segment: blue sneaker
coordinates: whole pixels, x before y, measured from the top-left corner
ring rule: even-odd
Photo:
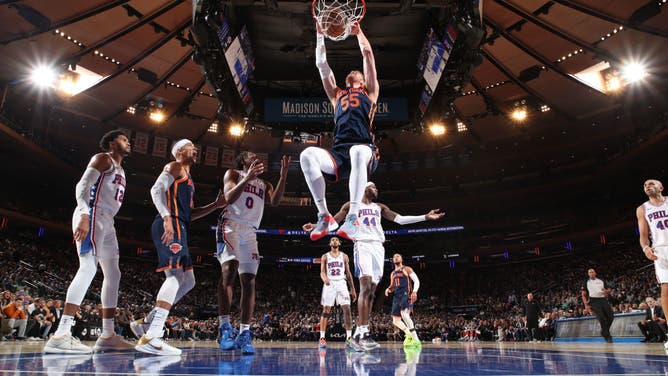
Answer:
[[[252,344],[252,340],[250,330],[245,330],[239,334],[235,340],[237,348],[241,349],[242,355],[248,355],[256,353]]]
[[[356,214],[348,214],[346,217],[345,222],[339,229],[336,234],[338,235],[352,241],[356,240],[357,233],[360,225]]]
[[[225,350],[230,350],[235,348],[236,346],[234,338],[233,338],[236,331],[235,329],[231,327],[230,323],[223,323],[219,330],[219,343],[220,349]]]

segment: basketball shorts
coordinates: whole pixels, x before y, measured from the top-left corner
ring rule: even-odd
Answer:
[[[354,244],[354,252],[355,274],[357,277],[368,276],[372,277],[372,283],[378,284],[382,278],[383,274],[384,258],[384,248],[382,242],[374,241],[356,241]]]
[[[187,225],[179,219],[172,219],[172,223],[174,228],[174,238],[171,244],[167,245],[163,244],[161,238],[164,233],[164,229],[163,225],[164,219],[157,215],[152,224],[151,233],[158,257],[158,266],[155,272],[161,272],[170,269],[175,269],[182,268],[185,270],[193,269],[191,256],[189,252],[187,241]]]
[[[401,317],[401,310],[405,310],[410,308],[408,295],[407,292],[397,294],[396,292],[393,298],[391,314],[394,317]]]
[[[82,256],[91,252],[98,260],[115,259],[119,258],[119,247],[114,226],[114,219],[112,215],[101,210],[95,210],[93,215],[90,215],[89,231],[87,235],[83,240],[76,243],[78,254]],[[72,224],[73,232],[75,231],[81,219],[81,215],[78,213],[73,214]]]
[[[658,246],[654,248],[658,259],[654,261],[655,271],[656,277],[659,284],[668,283],[668,246]]]
[[[239,263],[238,274],[255,274],[256,276],[260,261],[256,234],[256,230],[254,227],[225,220],[222,227],[223,242],[217,243],[217,257],[221,265],[226,262],[236,259]]]
[[[347,282],[344,278],[343,280],[330,280],[330,285],[323,285],[322,293],[321,298],[321,305],[331,307],[336,304],[343,305],[350,305],[351,300],[347,286]]]
[[[332,146],[333,147],[327,150],[331,157],[335,167],[335,173],[334,175],[323,173],[323,175],[327,181],[332,182],[348,179],[351,171],[350,154],[350,147],[357,145],[366,145],[372,149],[372,157],[367,166],[368,171],[368,175],[371,175],[377,168],[379,156],[378,149],[374,144],[345,143]]]

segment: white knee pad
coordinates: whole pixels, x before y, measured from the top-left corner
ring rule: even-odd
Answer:
[[[118,259],[106,259],[99,261],[104,275],[101,293],[101,299],[103,308],[113,308],[117,307],[119,286],[121,275],[118,263]]]
[[[157,295],[156,300],[159,301],[163,301],[172,304],[174,303],[180,286],[179,279],[173,270],[166,270],[165,272],[166,278],[161,287]]]
[[[97,271],[97,261],[95,256],[91,252],[79,256],[80,265],[78,270],[68,289],[66,297],[66,303],[77,305],[77,306],[81,304],[90,285]]]

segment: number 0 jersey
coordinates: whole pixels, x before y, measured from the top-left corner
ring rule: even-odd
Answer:
[[[645,211],[645,217],[648,223],[653,247],[668,246],[668,199],[664,199],[664,202],[658,206],[653,205],[648,201],[643,204]]]
[[[366,204],[360,203],[357,215],[358,215],[359,227],[356,240],[361,241],[371,241],[384,242],[385,238],[383,229],[381,225],[381,209],[379,205],[375,203]]]
[[[374,143],[374,138],[372,131],[372,123],[376,108],[376,104],[369,98],[368,94],[364,88],[349,88],[337,90],[336,97],[335,114],[334,145],[349,143]]]
[[[241,224],[250,226],[258,229],[263,215],[265,203],[267,185],[262,179],[256,178],[247,183],[243,191],[237,200],[232,203],[228,203],[225,209],[221,214],[221,218]],[[246,176],[246,172],[237,170],[239,174],[239,180]]]

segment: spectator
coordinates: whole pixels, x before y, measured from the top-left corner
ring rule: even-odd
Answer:
[[[23,298],[17,297],[14,301],[8,304],[2,308],[3,313],[8,321],[8,326],[12,329],[18,329],[16,337],[17,340],[25,340],[25,335],[27,323],[27,317],[24,309]]]

